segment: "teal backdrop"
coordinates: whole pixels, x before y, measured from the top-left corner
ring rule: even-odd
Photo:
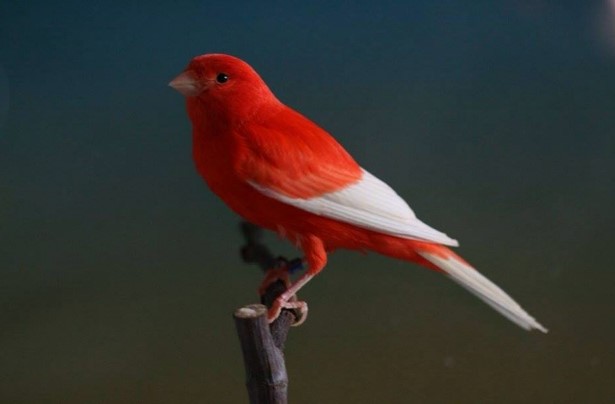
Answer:
[[[195,55],[220,51],[242,57],[256,68],[279,98],[326,128],[369,170],[392,185],[426,222],[460,240],[460,253],[513,296],[551,331],[548,335],[524,332],[440,274],[384,257],[347,252],[333,253],[326,269],[300,295],[311,305],[308,323],[292,331],[286,349],[292,403],[607,403],[615,397],[614,218],[615,196],[615,18],[608,2],[551,0],[367,2],[279,2],[267,6],[258,2],[114,2],[116,1],[0,2],[0,403],[239,403],[247,401],[240,351],[231,315],[238,306],[255,301],[260,272],[240,262],[238,220],[206,187],[192,167],[190,127],[181,97],[166,85]],[[272,234],[267,238],[277,253],[295,257],[298,252]]]

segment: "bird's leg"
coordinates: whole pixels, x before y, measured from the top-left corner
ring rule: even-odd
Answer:
[[[268,312],[268,320],[271,324],[280,314],[282,308],[297,309],[300,314],[300,318],[292,326],[299,326],[307,319],[308,307],[306,302],[297,300],[296,293],[318,273],[324,268],[327,260],[326,252],[323,244],[321,240],[314,236],[310,235],[302,238],[301,243],[301,247],[305,254],[305,259],[308,264],[308,272],[302,276],[274,301]]]

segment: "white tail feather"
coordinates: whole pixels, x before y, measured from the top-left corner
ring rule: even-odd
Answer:
[[[420,255],[440,268],[456,282],[475,295],[503,315],[521,327],[527,330],[537,329],[547,334],[548,330],[539,323],[516,303],[512,298],[496,285],[490,281],[473,268],[451,256],[445,259],[437,255],[426,252],[419,251]]]

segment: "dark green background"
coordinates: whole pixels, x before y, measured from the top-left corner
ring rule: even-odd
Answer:
[[[429,1],[332,4],[325,1],[264,7],[256,2],[200,1],[147,5],[129,2],[0,2],[0,402],[13,403],[238,403],[246,401],[242,363],[231,316],[236,306],[255,301],[260,272],[239,262],[238,219],[208,191],[193,168],[189,125],[181,97],[166,85],[194,55],[211,52],[231,53],[251,62],[281,99],[332,132],[364,166],[396,188],[424,221],[462,241],[459,252],[512,295],[551,331],[548,335],[524,332],[441,275],[386,258],[339,251],[331,257],[328,268],[301,293],[311,306],[307,325],[293,330],[286,349],[293,403],[450,403],[609,402],[615,397],[614,259],[615,151],[615,26],[604,3],[597,1],[511,0],[505,1]],[[292,256],[297,253],[271,235],[276,251]]]

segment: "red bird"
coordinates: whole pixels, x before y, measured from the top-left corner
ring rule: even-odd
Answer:
[[[416,263],[447,275],[509,319],[525,329],[547,330],[525,311],[509,296],[446,246],[459,246],[456,240],[420,221],[405,201],[388,185],[361,167],[331,135],[304,116],[280,102],[253,68],[238,58],[222,54],[208,54],[193,58],[186,69],[168,84],[186,97],[187,111],[193,126],[193,156],[197,169],[208,185],[230,208],[250,222],[278,233],[302,248],[309,269],[277,299],[267,315],[272,322],[283,308],[298,308],[307,311],[307,305],[294,297],[298,290],[323,269],[327,261],[327,253],[337,249],[370,250],[388,256]]]

